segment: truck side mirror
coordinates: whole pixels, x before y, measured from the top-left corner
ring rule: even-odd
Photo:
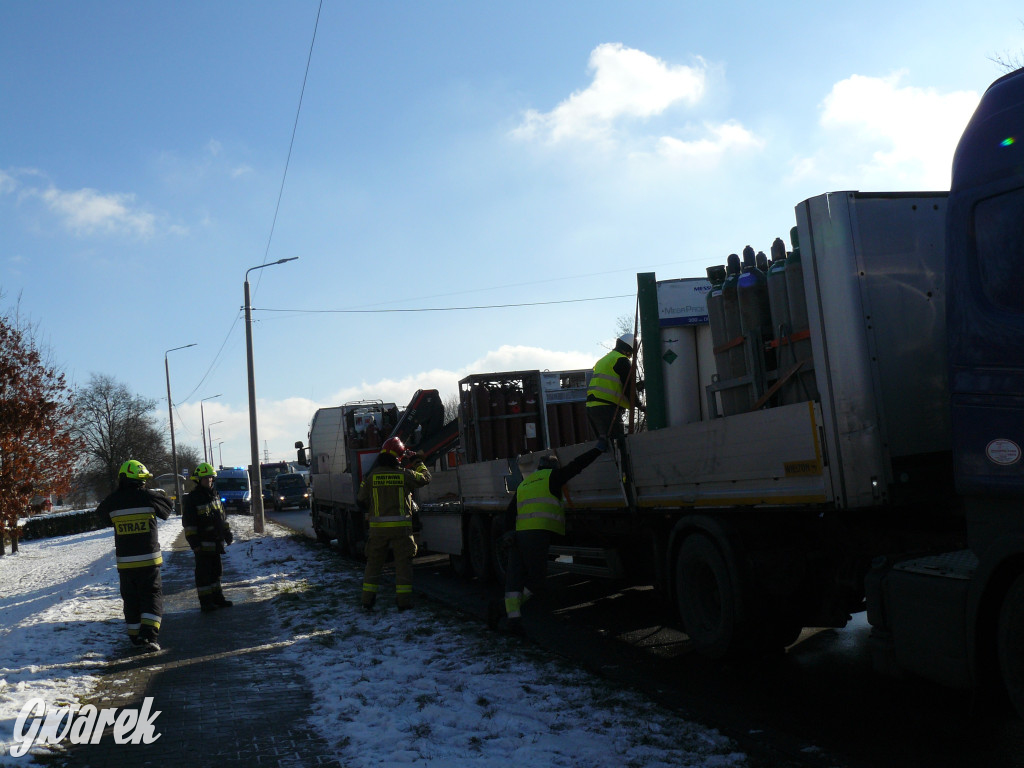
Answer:
[[[296,441],[294,446],[297,451],[297,461],[300,465],[308,467],[311,462],[307,450],[304,446],[302,441]]]

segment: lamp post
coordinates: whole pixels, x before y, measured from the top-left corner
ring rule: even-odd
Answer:
[[[221,396],[221,394],[220,394],[204,398],[200,401],[201,409],[201,439],[203,439],[204,451],[204,461],[211,462],[212,458],[212,444],[210,450],[210,456],[207,455],[207,443],[205,439],[206,434],[205,421],[203,410],[203,403],[207,400],[213,399]]]
[[[223,467],[222,454],[222,446],[224,441],[219,441],[218,444],[218,450],[220,458],[219,465]],[[211,444],[211,451],[212,449],[212,442]]]
[[[211,460],[212,458],[213,451],[212,430],[212,426],[223,423],[223,420],[211,423],[207,429],[206,437],[209,441],[210,453]],[[205,449],[205,441],[204,443],[204,451]]]
[[[252,476],[251,480],[253,489],[252,498],[252,507],[254,532],[260,534],[264,533],[264,515],[261,472],[260,471],[254,378],[251,320],[250,289],[248,275],[252,271],[298,259],[298,257],[289,257],[273,262],[252,267],[246,271],[244,285],[244,308],[246,328],[248,387]]]
[[[165,370],[167,389],[167,393],[172,449],[172,456],[173,468],[175,479],[175,493],[176,491],[175,503],[180,505],[181,499],[181,479],[178,468],[173,420],[173,407],[171,395],[169,372],[168,355],[170,352],[195,346],[197,344],[193,343],[165,351]]]

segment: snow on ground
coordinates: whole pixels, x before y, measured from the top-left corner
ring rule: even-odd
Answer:
[[[270,521],[263,537],[252,536],[252,518],[231,516],[237,539],[225,559],[225,589],[255,586],[257,598],[271,601],[277,617],[276,640],[300,665],[315,696],[310,721],[346,766],[378,766],[386,754],[392,763],[447,766],[563,766],[724,767],[744,765],[746,757],[716,731],[692,724],[642,697],[547,656],[534,647],[491,632],[439,606],[422,602],[413,611],[399,612],[390,607],[392,596],[382,587],[382,609],[368,616],[357,609],[362,572]],[[89,693],[103,671],[104,662],[123,640],[123,620],[110,529],[41,541],[22,542],[19,554],[0,558],[0,743],[12,743],[15,720],[25,702],[37,696],[54,705],[73,705]],[[179,517],[159,527],[165,552],[180,531]],[[24,765],[26,761],[0,755],[0,765]]]

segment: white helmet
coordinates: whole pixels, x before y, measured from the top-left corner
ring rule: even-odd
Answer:
[[[634,334],[630,333],[625,333],[618,337],[618,342],[622,343],[629,347],[631,350],[635,350],[635,338]]]

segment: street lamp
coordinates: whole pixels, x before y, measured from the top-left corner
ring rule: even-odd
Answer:
[[[197,345],[194,343],[165,351],[165,369],[171,438],[172,446],[172,455],[173,469],[175,478],[176,504],[180,504],[182,491],[181,484],[181,479],[178,468],[173,421],[173,410],[169,374],[168,354],[170,352],[195,346]]]
[[[223,420],[214,422],[207,428],[207,432],[206,436],[209,441],[210,452],[210,456],[212,460],[213,451],[212,430],[212,426],[223,423]],[[204,451],[205,449],[205,441],[204,443]]]
[[[219,465],[223,467],[222,452],[222,446],[224,441],[219,441],[218,444],[218,451],[220,456],[220,460]],[[211,452],[212,450],[212,442],[211,444]]]
[[[250,289],[248,275],[252,271],[298,259],[298,257],[289,257],[273,262],[252,267],[246,271],[244,286],[244,307],[246,327],[246,333],[250,430],[252,476],[251,480],[253,489],[252,498],[252,507],[254,532],[260,534],[264,533],[264,516],[261,473],[260,471],[254,378],[251,320]]]
[[[220,394],[204,398],[200,401],[201,409],[201,439],[203,440],[204,450],[204,461],[209,463],[212,459],[212,444],[210,450],[210,455],[207,457],[207,443],[205,439],[206,434],[205,421],[203,410],[203,402],[222,396],[221,394]]]

